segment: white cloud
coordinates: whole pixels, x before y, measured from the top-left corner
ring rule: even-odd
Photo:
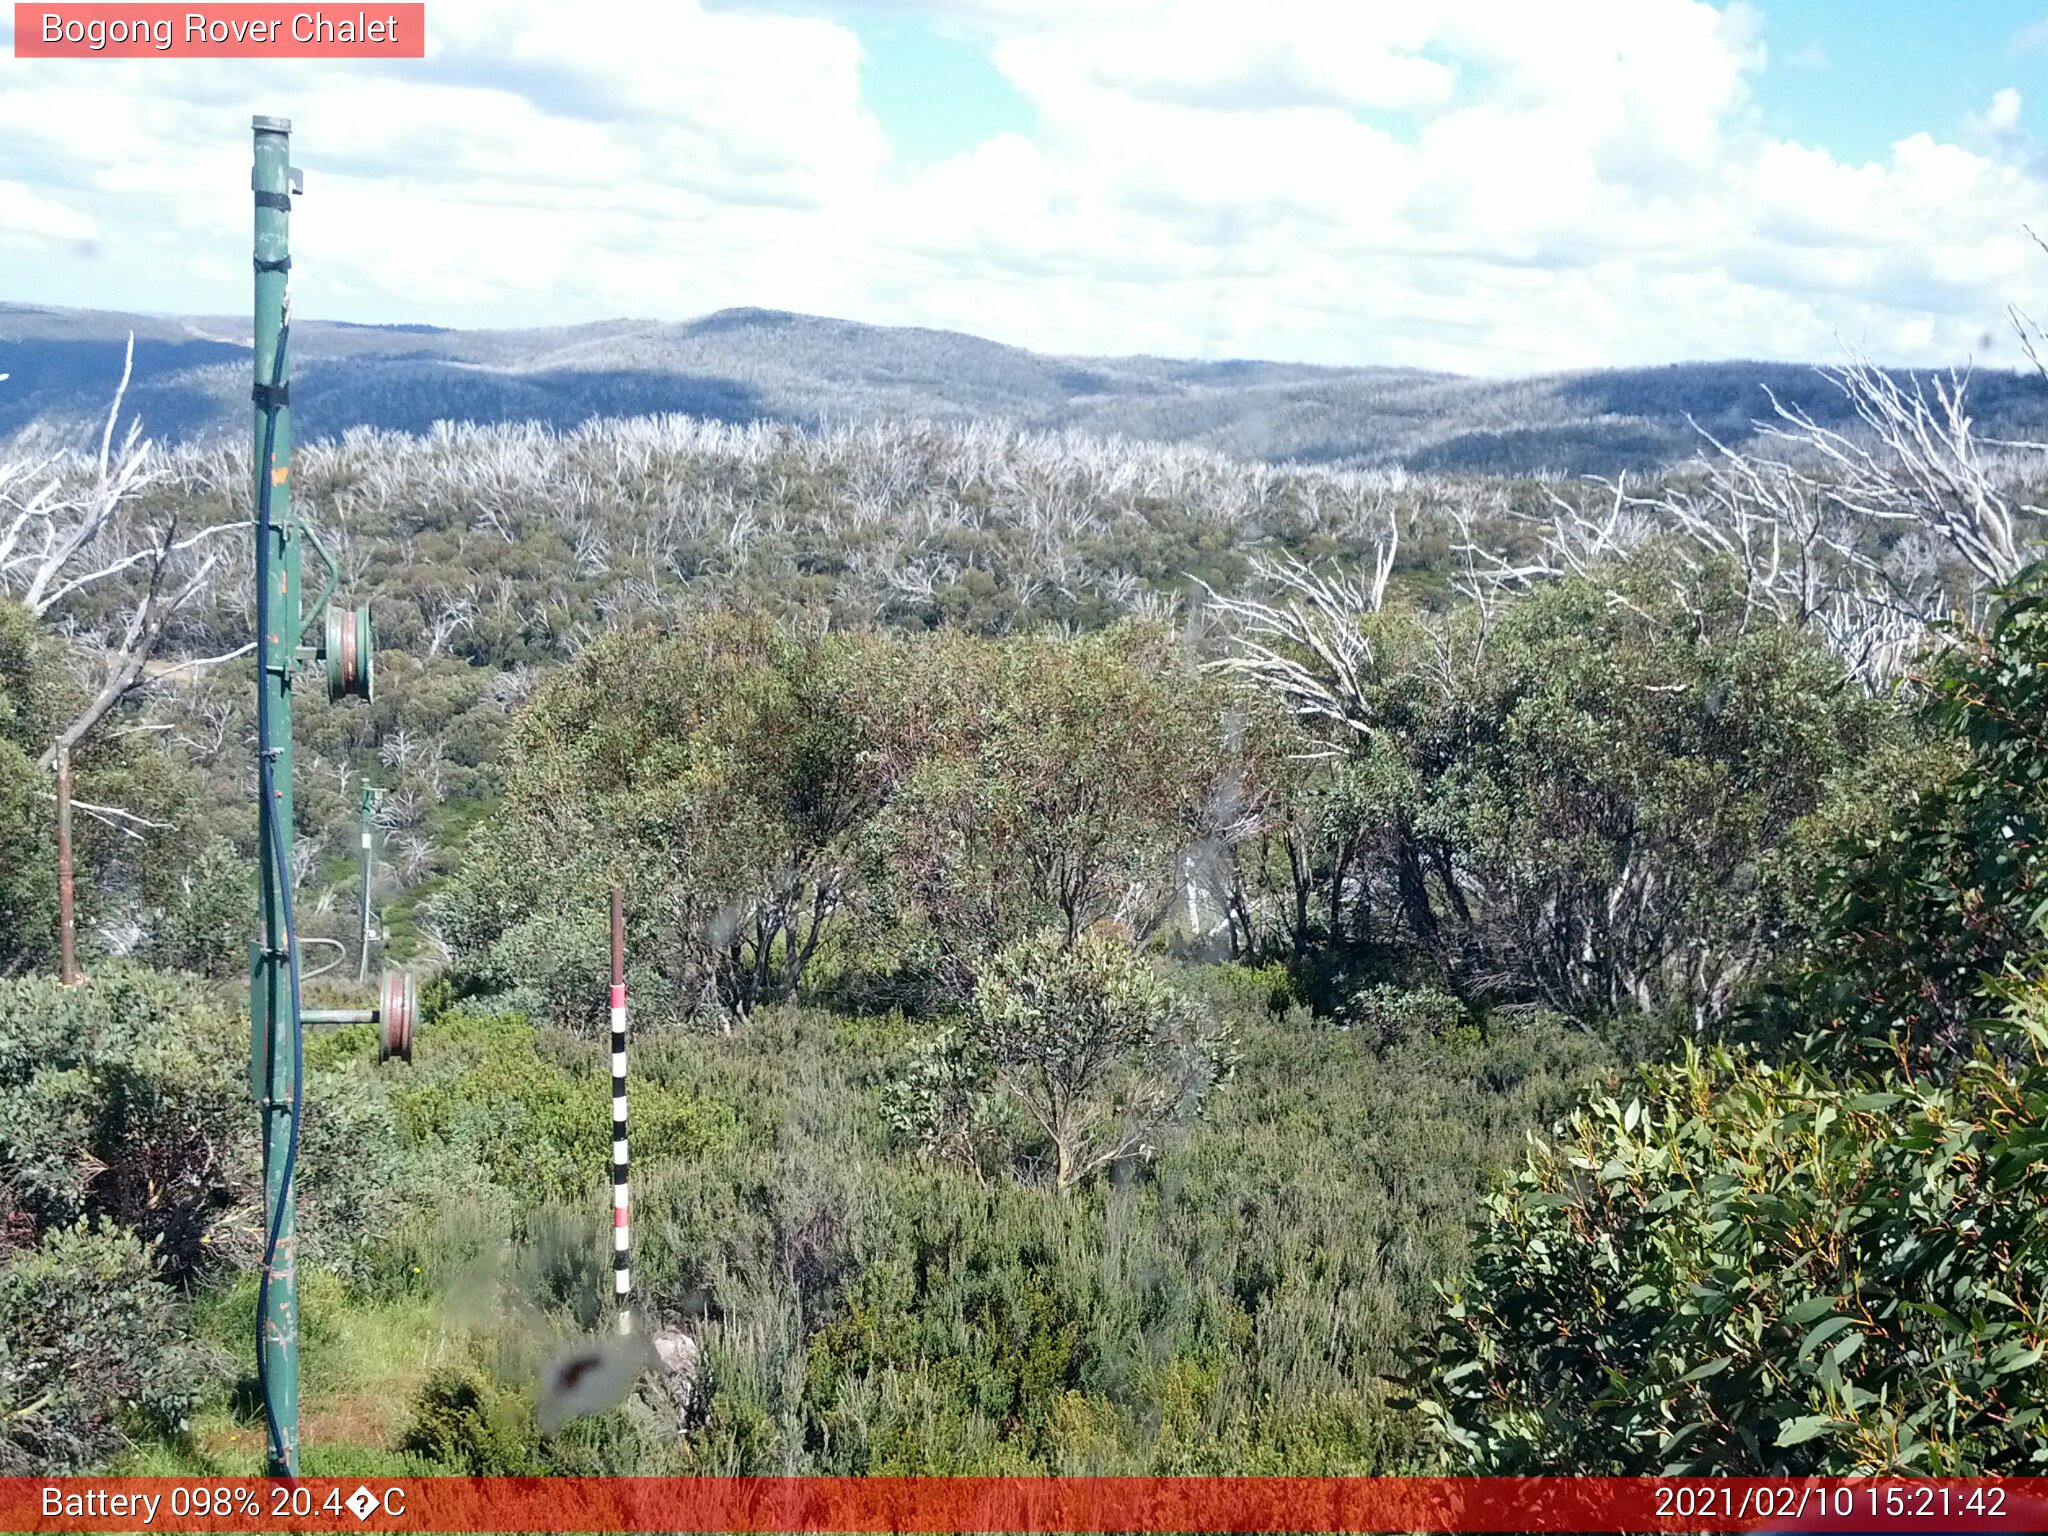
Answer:
[[[949,6],[990,26],[997,62],[1041,116],[1036,144],[1005,143],[1002,167],[975,151],[934,175],[978,187],[972,219],[954,220],[951,200],[900,194],[901,227],[953,250],[968,242],[985,269],[1028,251],[1014,289],[976,284],[982,328],[1080,350],[1118,345],[1224,351],[1251,330],[1249,350],[1326,361],[1385,360],[1488,371],[1709,355],[1832,355],[1839,334],[1910,361],[1960,357],[2011,295],[2043,291],[2043,264],[2028,259],[2018,227],[2043,198],[2022,164],[1916,136],[1867,167],[1763,135],[1748,85],[1765,58],[1755,13],[1668,0],[1533,7],[1482,0],[1343,10],[1353,53],[1375,65],[1408,53],[1451,84],[1414,108],[1410,135],[1351,121],[1307,72],[1266,71],[1264,98],[1216,103],[1211,87],[1247,27],[1313,36],[1311,8],[1284,0],[1253,7],[1121,0],[1108,21],[1079,1],[1014,10]],[[1048,307],[1040,297],[1066,269],[1097,273],[1100,304]],[[1137,64],[1133,39],[1147,24],[1209,39],[1207,51],[1183,40]],[[1123,276],[1149,284],[1141,296],[1110,289]],[[1029,189],[1061,188],[1057,210]]]
[[[51,227],[8,266],[5,296],[159,309],[241,309],[248,112],[287,112],[310,185],[293,223],[302,313],[506,326],[629,314],[675,317],[742,302],[967,329],[1037,348],[1392,362],[1490,372],[1726,355],[1828,356],[1841,335],[1899,362],[1959,359],[2012,298],[2048,310],[2048,266],[2018,229],[2048,202],[2011,90],[1994,97],[1969,148],[1922,132],[1866,165],[1767,136],[1750,93],[1767,55],[1757,13],[1690,0],[1417,0],[1398,8],[1332,0],[905,0],[902,7],[981,45],[1036,115],[1032,133],[1007,132],[908,176],[893,172],[881,126],[860,95],[859,42],[833,19],[643,1],[601,7],[435,0],[423,63],[12,62],[0,120],[16,184],[0,184],[0,232]],[[98,234],[103,256],[89,274],[47,245]]]
[[[2008,56],[2014,58],[2021,57],[2048,47],[2048,17],[2039,21],[2023,26],[2014,33],[2008,43]]]
[[[1409,110],[1439,108],[1450,93],[1455,77],[1445,65],[1417,53],[1427,30],[1388,8],[1331,6],[1311,0],[1272,0],[1255,6],[1221,0],[1177,0],[1172,4],[1124,3],[1075,13],[1054,5],[1036,11],[1039,22],[1006,27],[994,47],[997,65],[1030,93],[1099,93],[1146,102],[1233,111],[1312,106]]]
[[[97,226],[89,216],[61,202],[38,193],[19,182],[0,180],[0,244],[27,246],[54,246],[74,251],[91,248],[98,236]]]

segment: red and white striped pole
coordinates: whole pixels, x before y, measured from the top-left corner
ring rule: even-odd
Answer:
[[[623,893],[619,887],[612,888],[610,910],[611,956],[610,1014],[613,1099],[612,1191],[613,1195],[614,1282],[620,1333],[631,1332],[628,1118],[626,1079],[626,993],[624,969]]]

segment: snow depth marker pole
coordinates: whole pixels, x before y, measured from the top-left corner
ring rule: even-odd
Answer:
[[[624,964],[623,890],[613,887],[610,902],[611,967],[610,1005],[613,1124],[612,1169],[614,1267],[619,1332],[631,1333],[628,1118],[626,1078],[626,994]]]

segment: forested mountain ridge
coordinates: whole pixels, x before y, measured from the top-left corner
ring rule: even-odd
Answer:
[[[953,331],[877,325],[741,307],[678,323],[623,319],[527,330],[454,330],[422,325],[370,326],[302,319],[294,327],[294,408],[301,441],[332,437],[358,426],[421,432],[438,420],[575,426],[595,417],[675,412],[734,424],[763,420],[812,428],[917,416],[945,422],[995,418],[1023,427],[1190,444],[1263,461],[1495,473],[1640,471],[1680,461],[1700,446],[1696,426],[1740,443],[1778,399],[1833,425],[1851,417],[1846,398],[1808,365],[1734,361],[1562,373],[1524,379],[1484,379],[1395,367],[1327,367],[1259,361],[1047,356]],[[133,315],[0,303],[0,436],[78,445],[95,436],[131,330],[137,339],[130,407],[160,442],[203,441],[244,431],[248,373],[247,318]],[[1996,437],[2042,416],[2048,392],[2035,376],[1986,371],[1972,382],[1980,431]]]

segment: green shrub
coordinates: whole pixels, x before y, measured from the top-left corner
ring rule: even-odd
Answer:
[[[2039,1368],[2048,1340],[2047,1168],[2038,1155],[2048,1135],[2048,998],[2036,993],[2018,1010],[2006,1049],[2025,1065],[1983,1056],[1948,1086],[1889,1075],[1836,1081],[1797,1064],[1772,1068],[1731,1049],[1695,1050],[1583,1105],[1492,1200],[1471,1281],[1456,1293],[1435,1345],[1432,1388],[1424,1404],[1453,1466],[1476,1473],[1808,1475],[1878,1472],[1936,1475],[2030,1474],[2048,1466],[2048,1373]]]
[[[1953,749],[1938,776],[1904,801],[1884,825],[1861,830],[1822,874],[1803,954],[1792,982],[1761,1011],[1778,1034],[1805,1038],[1826,1059],[1905,1063],[1914,1071],[1936,1071],[1972,1055],[1974,1023],[1984,1012],[1985,980],[2048,970],[2048,566],[2023,574],[1988,633],[1958,635],[1922,703],[1924,723]]]
[[[1227,963],[1203,967],[1195,973],[1202,986],[1214,997],[1227,1014],[1281,1017],[1305,1001],[1300,984],[1282,961],[1273,961],[1259,966]]]
[[[1695,1048],[1582,1105],[1491,1202],[1470,1283],[1456,1292],[1432,1351],[1424,1405],[1453,1464],[1478,1472],[2011,1474],[2048,1468],[2048,1323],[2048,1164],[2048,990],[2043,987],[2048,759],[2048,619],[2037,569],[1990,630],[1951,657],[1930,713],[1958,747],[1947,773],[1900,808],[1887,831],[1839,849],[1795,973],[1759,1011],[1804,1050],[1788,1062],[1733,1048]]]
[[[1159,1131],[1196,1115],[1210,1089],[1229,1072],[1228,1030],[1204,1027],[1198,1013],[1123,936],[1106,926],[1088,929],[1073,939],[1053,929],[1014,944],[992,957],[977,985],[962,1030],[970,1052],[962,1058],[965,1072],[985,1070],[991,1082],[1009,1093],[1053,1147],[1053,1187],[1064,1196],[1085,1178],[1128,1157],[1150,1157]]]
[[[262,1245],[259,1120],[248,1086],[249,1024],[193,979],[107,963],[73,989],[44,977],[0,982],[0,1187],[36,1230],[110,1218],[148,1241],[167,1277],[183,1283],[223,1264],[254,1263]],[[307,1090],[298,1173],[301,1257],[362,1275],[369,1251],[405,1208],[425,1202],[429,1188],[454,1176],[403,1152],[388,1087],[399,1068],[378,1076],[359,1032],[350,1053],[318,1034],[309,1037]]]
[[[448,1014],[416,1051],[414,1076],[394,1091],[397,1138],[412,1147],[445,1148],[480,1166],[492,1181],[516,1193],[522,1206],[576,1198],[608,1176],[612,1135],[610,1058],[585,1042],[556,1039],[577,1061],[574,1070],[541,1053],[542,1037],[520,1016],[477,1017]],[[734,1134],[736,1121],[730,1106],[642,1074],[630,1087],[634,1156],[643,1163],[698,1153]]]
[[[391,1273],[407,1246],[403,1239],[436,1224],[457,1207],[490,1208],[489,1185],[466,1148],[416,1143],[407,1135],[398,1096],[412,1073],[397,1065],[379,1067],[368,1050],[325,1070],[309,1069],[296,1180],[299,1204],[298,1229],[302,1261],[324,1265],[356,1284]]]
[[[1337,1022],[1359,1031],[1381,1049],[1413,1039],[1442,1036],[1465,1024],[1468,1015],[1464,1004],[1454,995],[1432,987],[1409,988],[1391,984],[1378,984],[1357,990],[1337,1008]]]
[[[0,981],[0,1186],[39,1229],[68,1225],[82,1217],[112,1219],[150,1241],[170,1274],[186,1276],[206,1262],[208,1233],[221,1218],[254,1200],[258,1167],[257,1118],[248,1092],[248,1028],[192,981],[108,963],[78,987],[62,988],[52,977]]]
[[[897,1140],[933,1158],[980,1174],[992,1162],[1002,1121],[1002,1103],[995,1088],[986,1056],[956,1023],[914,1043],[883,1091],[882,1112]]]
[[[520,1476],[547,1473],[530,1408],[473,1368],[445,1368],[432,1374],[415,1399],[412,1422],[399,1440],[398,1449],[455,1472],[473,1476]]]
[[[745,1037],[671,1040],[648,1064],[742,1103],[759,1131],[635,1174],[635,1284],[665,1317],[688,1320],[703,1342],[708,1418],[680,1451],[676,1470],[713,1473],[1397,1472],[1414,1450],[1410,1419],[1390,1409],[1386,1380],[1433,1311],[1433,1284],[1467,1262],[1466,1220],[1488,1171],[1514,1156],[1528,1127],[1558,1117],[1603,1054],[1594,1039],[1546,1017],[1484,1048],[1462,1038],[1414,1041],[1382,1053],[1352,1032],[1246,1020],[1233,1083],[1144,1167],[1084,1182],[1064,1201],[1008,1178],[982,1179],[901,1153],[886,1117],[893,1029],[771,1009]]]
[[[252,894],[256,887],[256,866],[240,856],[225,838],[215,838],[178,875],[165,903],[150,914],[146,952],[151,964],[164,969],[187,971],[210,977],[226,977],[245,972],[255,914]]]
[[[180,1311],[174,1292],[158,1279],[154,1255],[137,1237],[109,1224],[95,1231],[82,1224],[52,1229],[35,1247],[14,1251],[0,1263],[0,1475],[40,1475],[81,1471],[99,1464],[133,1433],[175,1434],[215,1367],[202,1351],[182,1339]]]

